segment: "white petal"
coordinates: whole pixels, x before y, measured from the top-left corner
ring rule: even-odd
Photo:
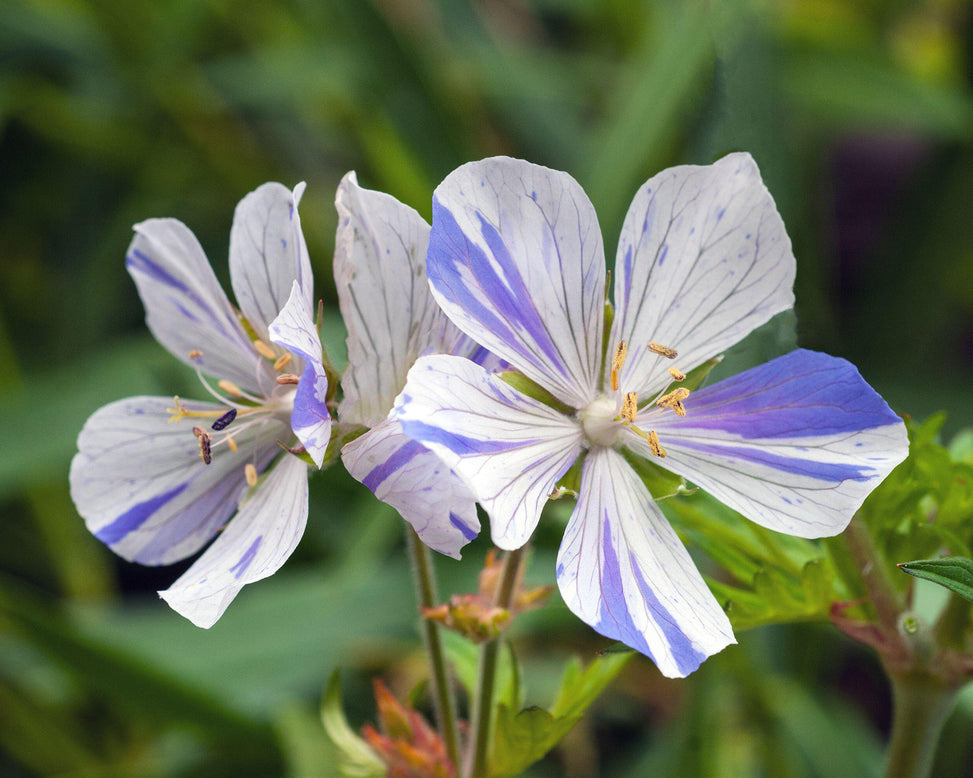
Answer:
[[[307,466],[297,458],[289,455],[283,457],[242,505],[225,530],[193,565],[168,589],[159,593],[171,607],[199,627],[208,628],[218,620],[243,586],[270,576],[280,568],[297,546],[305,529],[308,512]]]
[[[344,397],[338,413],[343,421],[373,426],[386,417],[405,381],[409,369],[417,357],[429,351],[442,352],[444,340],[454,341],[461,335],[446,318],[432,297],[426,275],[426,255],[429,239],[429,226],[416,211],[386,194],[360,187],[352,171],[344,177],[337,191],[336,204],[339,218],[334,263],[335,280],[342,314],[348,330],[347,340],[349,363],[342,380]]]
[[[271,341],[302,357],[305,365],[295,394],[291,419],[291,427],[317,466],[322,467],[331,434],[332,420],[327,405],[328,377],[322,361],[322,349],[319,334],[304,303],[302,288],[294,281],[290,297],[277,318],[270,324],[269,333]]]
[[[394,415],[401,422],[404,433],[433,451],[465,482],[490,516],[492,541],[499,547],[508,550],[521,547],[534,531],[546,498],[581,452],[581,429],[576,421],[524,395],[471,361],[452,356],[421,357],[409,373],[407,385],[397,400]]]
[[[464,165],[450,174],[434,192],[433,221],[428,259],[430,281],[438,302],[456,325],[484,347],[574,407],[583,407],[596,393],[601,364],[605,277],[603,245],[594,208],[577,182],[567,174],[519,160],[498,157]]]
[[[402,433],[400,423],[389,418],[342,448],[342,460],[351,475],[365,485],[380,499],[393,507],[412,525],[422,542],[434,550],[457,559],[461,557],[460,550],[479,533],[480,527],[476,512],[475,498],[462,480],[457,476],[431,451]]]
[[[904,424],[847,361],[811,351],[799,350],[698,391],[685,400],[686,417],[658,409],[643,411],[636,422],[644,429],[654,428],[668,456],[655,462],[690,480],[754,522],[775,530],[811,539],[841,533],[869,493],[905,458],[909,446]],[[651,457],[642,440],[632,435],[631,448]]]
[[[174,219],[151,219],[134,226],[136,233],[127,251],[126,266],[137,286],[146,310],[146,323],[158,341],[184,363],[200,367],[205,373],[220,379],[228,379],[246,390],[261,392],[269,377],[262,375],[263,365],[219,284],[196,238],[186,226]],[[201,356],[189,358],[192,351],[202,352]]]
[[[308,313],[313,310],[313,278],[306,244],[301,228],[298,205],[304,190],[304,183],[299,184],[292,192],[279,183],[266,183],[244,197],[236,208],[230,238],[230,274],[234,294],[242,311],[259,337],[266,340],[268,326],[282,309],[290,294],[293,284],[297,282],[301,290],[301,299]]]
[[[235,453],[219,442],[223,434],[213,432],[212,463],[208,466],[201,460],[198,442],[192,431],[192,419],[168,424],[173,398],[134,397],[100,408],[86,423],[78,439],[78,452],[71,463],[70,480],[72,498],[91,532],[125,559],[151,565],[169,564],[193,554],[209,541],[235,510],[237,498],[245,484],[245,465],[251,461],[261,472],[279,451],[274,440],[283,433],[284,426],[272,421],[243,428],[235,438],[239,449]],[[226,411],[217,404],[183,401],[190,411]],[[199,419],[204,429],[210,430],[206,420]],[[234,432],[232,424],[225,432]]]
[[[652,658],[666,677],[683,677],[694,671],[702,661],[735,641],[729,621],[698,572],[690,556],[640,480],[617,451],[593,448],[585,461],[578,503],[571,517],[558,554],[557,579],[565,603],[578,616],[602,634],[625,643]]]
[[[709,166],[679,166],[663,171],[648,181],[637,193],[624,222],[616,259],[615,314],[610,344],[628,341],[628,357],[619,375],[622,391],[639,391],[641,396],[661,390],[669,380],[667,369],[674,364],[684,373],[728,348],[777,313],[792,307],[796,264],[784,225],[750,155],[741,153],[730,155]],[[674,363],[647,350],[649,340],[677,349],[679,355]]]

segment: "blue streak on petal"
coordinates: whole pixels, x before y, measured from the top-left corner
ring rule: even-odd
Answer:
[[[499,453],[539,442],[538,440],[525,440],[509,442],[485,440],[465,436],[447,431],[435,426],[419,421],[406,419],[399,417],[404,434],[416,440],[426,443],[433,443],[442,445],[459,456]]]
[[[134,505],[111,522],[94,533],[97,538],[109,546],[118,542],[132,532],[139,528],[160,508],[183,492],[190,483],[187,481],[166,492]]]
[[[503,271],[503,277],[499,276],[483,249],[469,241],[449,210],[434,197],[433,202],[434,217],[427,262],[429,279],[439,289],[467,311],[485,328],[518,352],[526,360],[540,367],[535,356],[521,346],[520,339],[510,327],[518,327],[529,335],[562,375],[568,376],[567,368],[546,330],[520,272],[497,231],[479,215],[482,234]],[[462,266],[469,268],[477,288],[475,293],[461,273]],[[483,297],[493,306],[493,310],[484,304]]]
[[[796,457],[781,456],[764,450],[719,444],[713,445],[683,439],[679,439],[679,446],[703,453],[713,454],[722,457],[732,457],[740,460],[754,462],[784,472],[808,477],[827,482],[841,482],[846,480],[859,481],[867,481],[873,478],[876,471],[868,466],[848,463],[822,462]]]
[[[799,349],[786,355],[696,392],[684,402],[688,416],[679,422],[679,429],[718,430],[736,435],[743,439],[809,437],[851,433],[900,423],[900,419],[880,396],[867,384],[852,364],[842,359],[816,352]]]
[[[415,457],[427,450],[421,444],[414,440],[410,440],[381,464],[372,469],[362,480],[363,484],[373,492],[383,482]]]
[[[461,518],[451,511],[449,515],[450,523],[459,530],[467,541],[471,541],[477,537],[478,532],[463,522]]]
[[[234,575],[238,580],[245,572],[255,557],[260,544],[261,544],[263,536],[261,535],[256,538],[247,550],[234,566],[229,569]]]

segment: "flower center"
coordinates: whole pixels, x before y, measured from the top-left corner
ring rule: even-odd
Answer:
[[[618,441],[623,424],[619,416],[619,409],[616,399],[604,395],[597,398],[590,403],[580,412],[579,417],[584,434],[592,446],[603,447],[613,447]]]

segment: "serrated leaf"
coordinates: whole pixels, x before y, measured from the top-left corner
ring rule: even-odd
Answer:
[[[962,557],[943,557],[945,558],[921,560],[898,564],[899,568],[910,575],[931,581],[940,585],[961,596],[967,600],[973,602],[973,560]]]
[[[583,669],[575,656],[565,666],[559,691],[550,711],[537,707],[531,707],[515,713],[511,706],[504,704],[498,706],[493,741],[491,775],[496,778],[519,775],[530,765],[542,758],[566,735],[605,688],[625,666],[632,653],[612,653],[599,656]]]
[[[349,725],[344,713],[341,697],[340,671],[336,669],[331,675],[321,704],[320,715],[325,731],[342,755],[340,770],[344,775],[359,778],[379,778],[387,773],[385,765],[367,743]]]

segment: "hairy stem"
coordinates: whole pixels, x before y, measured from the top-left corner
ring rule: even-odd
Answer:
[[[429,619],[421,618],[425,644],[430,666],[432,691],[438,726],[451,761],[458,765],[458,749],[455,702],[438,625]],[[407,526],[407,536],[417,597],[420,607],[431,608],[438,604],[438,598],[430,551],[420,540],[412,527]]]
[[[472,739],[468,748],[463,775],[469,778],[488,778],[488,750],[491,732],[491,717],[495,680],[500,643],[499,639],[493,639],[483,644],[480,657],[477,687],[472,711],[471,732]],[[494,603],[497,607],[507,609],[511,604],[518,572],[526,546],[506,553],[501,578]]]

